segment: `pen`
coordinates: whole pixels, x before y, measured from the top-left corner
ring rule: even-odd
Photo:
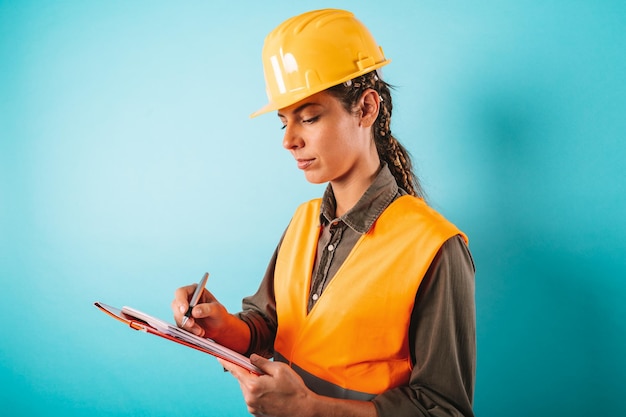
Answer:
[[[201,280],[198,284],[192,296],[188,309],[183,318],[181,324],[181,329],[185,325],[191,315],[193,307],[196,305],[204,288],[205,288],[209,276],[208,272],[204,274]]]

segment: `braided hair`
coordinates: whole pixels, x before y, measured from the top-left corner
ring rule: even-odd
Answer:
[[[380,78],[376,70],[330,88],[327,91],[339,100],[347,111],[351,113],[364,91],[370,89],[376,90],[381,98],[379,114],[373,126],[373,136],[380,159],[386,162],[399,187],[411,195],[423,198],[424,193],[419,181],[413,171],[413,167],[409,153],[391,133],[391,126],[392,102],[390,90],[391,86]]]

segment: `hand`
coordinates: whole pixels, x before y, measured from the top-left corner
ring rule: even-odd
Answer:
[[[201,294],[197,304],[192,310],[192,314],[183,328],[201,337],[213,337],[216,330],[223,326],[225,318],[228,314],[226,310],[208,290],[204,289]],[[198,284],[193,284],[188,286],[182,287],[175,291],[175,297],[172,303],[172,308],[176,322],[180,327],[184,315],[187,311],[192,295]]]
[[[258,355],[253,354],[250,359],[252,363],[262,370],[266,374],[258,376],[240,367],[222,359],[218,359],[224,368],[231,373],[239,382],[249,412],[255,416],[270,416],[274,417],[293,416],[306,416],[311,402],[317,395],[308,389],[300,377],[287,365],[283,363],[270,361]]]
[[[377,417],[378,414],[374,405],[371,401],[362,401],[338,399],[319,395],[308,389],[299,375],[284,363],[270,361],[260,356],[253,354],[250,358],[251,362],[264,372],[264,375],[258,376],[240,367],[222,359],[218,359],[224,368],[233,374],[239,382],[249,412],[255,416],[270,417],[285,417],[296,416],[300,417],[319,416],[366,417]]]
[[[246,352],[250,342],[250,331],[247,325],[236,316],[229,314],[227,310],[208,290],[203,289],[197,305],[193,308],[191,316],[183,328],[198,336],[212,339],[223,345],[240,353]],[[197,284],[193,284],[176,290],[171,306],[176,323],[180,326],[183,317],[189,307],[189,303]]]

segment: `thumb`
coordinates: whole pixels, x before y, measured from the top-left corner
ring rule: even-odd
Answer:
[[[250,357],[250,362],[257,367],[266,374],[271,374],[271,369],[273,365],[273,362],[257,354],[252,354]]]

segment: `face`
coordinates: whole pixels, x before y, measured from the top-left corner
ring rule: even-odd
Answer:
[[[347,184],[371,173],[372,157],[378,166],[378,157],[371,136],[371,128],[363,124],[360,115],[349,113],[336,98],[326,92],[321,92],[307,98],[291,106],[279,110],[278,115],[283,125],[284,132],[283,145],[293,156],[299,169],[303,171],[307,180],[314,184],[330,182],[334,185]]]

